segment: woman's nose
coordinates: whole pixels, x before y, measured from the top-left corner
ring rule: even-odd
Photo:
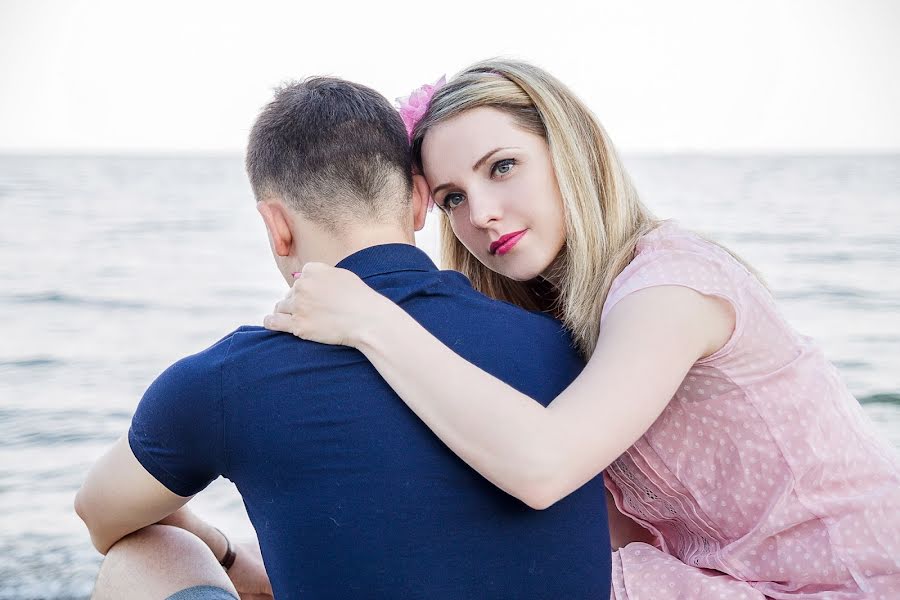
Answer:
[[[480,195],[474,199],[470,197],[468,200],[469,214],[469,219],[473,226],[480,228],[485,228],[489,226],[494,222],[500,219],[502,212],[499,201],[483,195]]]

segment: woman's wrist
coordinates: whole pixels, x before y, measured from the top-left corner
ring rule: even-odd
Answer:
[[[403,309],[387,298],[376,293],[377,300],[373,299],[364,322],[354,329],[353,335],[348,341],[349,345],[359,350],[365,354],[374,350],[376,346],[389,332],[394,330],[406,315]]]

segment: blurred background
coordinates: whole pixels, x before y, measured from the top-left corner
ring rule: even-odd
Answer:
[[[728,245],[762,272],[794,327],[819,341],[884,437],[900,449],[900,44],[900,5],[892,0],[719,2],[373,3],[25,1],[0,1],[0,284],[0,600],[88,598],[100,559],[70,504],[89,466],[126,428],[145,387],[171,362],[208,346],[241,324],[257,324],[287,290],[271,258],[241,162],[245,138],[257,113],[279,83],[313,74],[330,74],[366,83],[393,99],[479,59],[500,55],[531,60],[564,80],[591,106],[616,142],[645,201],[661,217],[673,218]],[[228,482],[219,480],[193,502],[197,512],[238,537],[252,534],[239,497]],[[418,240],[437,262],[436,211]]]

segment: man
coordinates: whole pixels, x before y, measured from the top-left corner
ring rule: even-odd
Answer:
[[[139,405],[128,433],[93,468],[75,502],[99,552],[107,553],[94,597],[226,598],[240,590],[243,599],[268,591],[251,548],[241,548],[231,572],[235,589],[217,566],[234,560],[224,536],[181,508],[219,475],[235,481],[255,529],[276,598],[601,598],[609,595],[610,552],[602,481],[598,478],[547,510],[534,511],[491,485],[457,458],[410,412],[362,355],[354,349],[316,344],[256,327],[241,327],[204,351],[176,362],[150,386]],[[412,244],[425,219],[428,191],[424,178],[412,176],[406,131],[399,116],[382,96],[366,87],[335,79],[316,78],[282,88],[256,121],[248,145],[247,168],[277,265],[288,283],[307,261],[327,262],[352,271],[378,291],[395,301],[459,354],[545,404],[567,387],[583,366],[558,322],[479,295],[459,273],[439,270]]]

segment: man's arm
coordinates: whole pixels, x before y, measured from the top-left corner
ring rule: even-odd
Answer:
[[[127,436],[123,436],[94,465],[75,499],[75,510],[88,527],[94,545],[104,556],[111,547],[123,537],[146,526],[156,523],[166,524],[187,530],[205,542],[219,562],[224,558],[228,544],[223,534],[190,511],[185,505],[192,498],[177,495],[169,490],[144,469],[131,450]],[[238,543],[234,548],[237,557],[228,572],[229,577],[243,598],[272,598],[272,590],[257,541]]]
[[[197,537],[207,545],[220,563],[225,557],[229,543],[224,533],[197,515],[186,504],[176,511],[162,519],[158,524],[176,527],[188,531]],[[258,542],[252,542],[258,549]]]
[[[273,591],[265,567],[258,541],[251,540],[234,543],[235,561],[227,571],[229,577],[242,598],[255,599],[272,599]],[[225,555],[228,545],[223,533],[195,514],[186,505],[161,521],[160,524],[178,527],[192,533],[206,543],[220,563]]]
[[[180,496],[170,491],[145,469],[135,457],[128,442],[127,436],[123,436],[94,464],[75,499],[75,510],[88,527],[93,544],[100,553],[105,555],[111,546],[125,536],[146,526],[156,523],[176,511],[192,498]]]
[[[145,392],[137,406],[127,435],[119,439],[93,466],[75,500],[75,509],[89,529],[94,546],[103,554],[122,537],[171,515],[224,472],[223,408],[221,394],[221,375],[231,338],[230,334],[205,350],[177,361],[157,377]]]

